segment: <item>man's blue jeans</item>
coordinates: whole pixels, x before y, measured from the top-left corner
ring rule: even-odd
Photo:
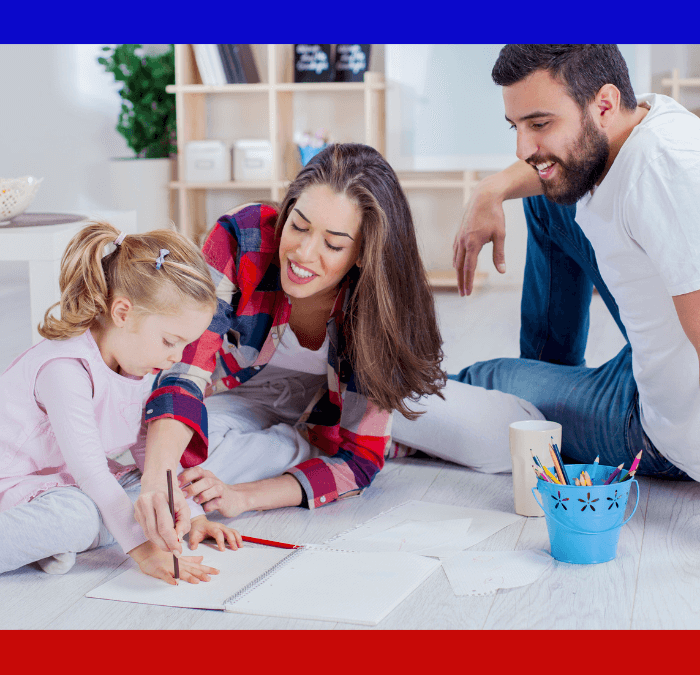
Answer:
[[[599,455],[601,465],[616,466],[623,462],[627,469],[640,449],[644,451],[637,474],[672,479],[691,480],[685,473],[667,461],[653,445],[641,426],[637,387],[632,372],[632,352],[629,341],[615,357],[598,368],[587,368],[584,357],[589,329],[589,310],[594,284],[626,339],[616,302],[601,278],[592,246],[575,220],[575,206],[560,206],[541,196],[524,199],[524,206],[528,229],[527,249],[521,310],[520,358],[501,358],[473,364],[450,378],[469,384],[511,393],[536,405],[548,420],[562,424],[562,454],[578,463],[590,463]]]

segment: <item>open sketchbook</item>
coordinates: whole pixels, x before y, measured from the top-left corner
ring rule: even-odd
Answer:
[[[293,551],[247,545],[236,551],[220,551],[202,545],[190,555],[204,555],[203,563],[220,569],[220,574],[211,576],[211,581],[193,584],[181,581],[178,586],[167,585],[162,581],[145,575],[137,568],[130,569],[88,593],[86,597],[167,606],[223,610],[230,612],[288,618],[319,620],[368,625],[376,625],[441,565],[438,560],[404,552],[356,552],[331,550],[311,545]]]

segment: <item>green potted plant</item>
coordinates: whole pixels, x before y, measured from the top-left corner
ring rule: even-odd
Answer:
[[[121,107],[116,128],[134,154],[130,157],[113,158],[110,164],[111,190],[114,208],[136,210],[139,232],[170,225],[170,193],[169,184],[173,177],[174,163],[170,157],[176,153],[175,95],[166,92],[166,86],[174,83],[174,45],[150,46],[135,44],[121,44],[102,47],[103,54],[96,59],[120,86]]]

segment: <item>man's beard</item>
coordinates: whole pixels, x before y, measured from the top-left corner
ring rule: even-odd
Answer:
[[[574,204],[586,194],[593,189],[605,170],[610,151],[608,139],[603,133],[596,128],[587,110],[583,120],[583,127],[580,135],[576,140],[568,154],[568,161],[564,162],[555,157],[540,159],[536,161],[528,160],[531,164],[537,164],[548,160],[556,162],[559,166],[561,175],[554,181],[541,179],[544,195],[553,202],[564,205]]]

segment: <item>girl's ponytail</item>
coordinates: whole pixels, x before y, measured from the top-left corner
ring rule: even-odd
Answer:
[[[115,242],[120,232],[111,225],[103,222],[94,222],[86,227],[73,237],[64,253],[61,262],[59,281],[61,296],[60,301],[51,306],[45,313],[43,325],[38,325],[38,331],[42,337],[53,340],[62,340],[80,335],[88,329],[100,315],[107,313],[110,292],[103,266],[103,255],[106,246]],[[56,306],[60,306],[60,318],[52,317],[51,312]]]
[[[209,269],[198,247],[184,236],[170,230],[157,230],[120,237],[119,231],[107,223],[97,221],[88,225],[72,238],[62,258],[59,281],[62,299],[47,310],[43,324],[37,327],[41,336],[48,339],[61,340],[78,336],[109,315],[112,300],[118,294],[129,298],[137,314],[176,314],[186,302],[193,302],[198,306],[207,306],[214,312],[217,306],[216,292]],[[60,318],[52,317],[51,312],[56,306],[60,306]],[[105,248],[112,244],[118,244],[113,251],[104,256]],[[164,248],[168,257],[161,256]]]

